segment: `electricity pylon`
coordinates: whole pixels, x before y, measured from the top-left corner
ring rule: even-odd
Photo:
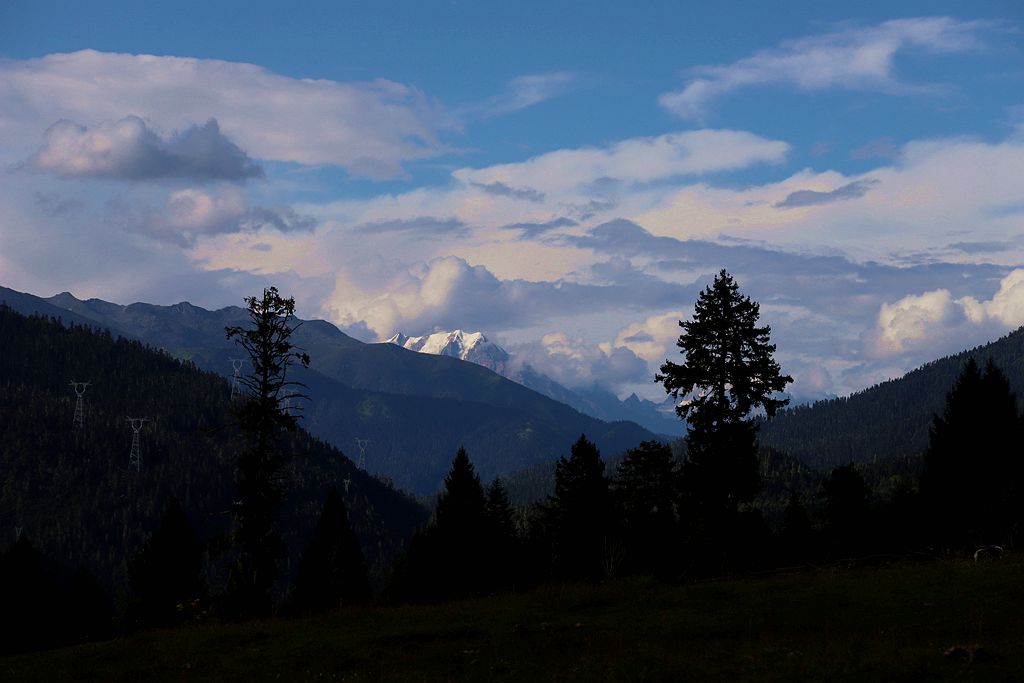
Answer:
[[[240,397],[241,393],[240,373],[245,361],[244,359],[231,358],[230,361],[233,367],[233,377],[231,389],[231,400],[233,401]]]
[[[87,388],[92,382],[82,382],[72,381],[68,384],[73,387],[76,395],[76,402],[73,420],[73,428],[83,429],[84,425],[84,395]]]
[[[368,439],[355,438],[356,443],[360,453],[358,464],[358,468],[365,470],[366,468],[366,461],[365,457],[366,447],[372,442]]]
[[[128,417],[127,419],[133,431],[133,435],[129,461],[129,467],[130,469],[133,465],[138,472],[141,468],[141,446],[140,433],[145,423],[150,421],[148,417],[138,418]]]

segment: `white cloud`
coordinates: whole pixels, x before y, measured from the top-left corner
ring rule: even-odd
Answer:
[[[664,360],[677,355],[675,345],[682,331],[678,323],[689,316],[681,311],[672,311],[665,313],[651,316],[640,322],[629,325],[618,332],[613,343],[605,348],[625,347],[655,367],[659,367]]]
[[[194,246],[198,237],[271,229],[281,233],[309,231],[315,226],[315,221],[297,213],[289,207],[268,207],[251,205],[243,191],[235,185],[222,185],[214,188],[186,188],[171,192],[161,206],[156,207],[137,202],[113,201],[108,204],[108,221],[126,232],[142,234],[188,247]]]
[[[490,185],[496,183],[523,189],[531,188],[546,193],[562,193],[585,190],[593,183],[609,184],[618,181],[631,185],[743,168],[759,163],[776,163],[782,161],[791,147],[786,143],[767,139],[745,131],[721,130],[697,130],[672,133],[651,137],[626,139],[604,148],[565,149],[547,153],[522,162],[498,165],[480,169],[462,169],[452,174],[456,179],[469,184]]]
[[[437,133],[452,123],[435,101],[413,87],[385,80],[351,83],[286,77],[255,65],[206,59],[82,51],[33,59],[0,61],[0,137],[8,151],[23,159],[29,152],[23,148],[37,138],[45,126],[64,118],[90,125],[122,119],[126,115],[139,116],[162,130],[183,130],[198,121],[216,118],[225,134],[256,158],[307,164],[333,164],[345,166],[351,174],[379,179],[401,175],[403,162],[434,156],[445,151]]]
[[[1024,269],[1015,269],[1002,278],[998,289],[990,300],[982,300],[969,296],[954,299],[949,290],[941,289],[904,297],[892,304],[883,303],[879,312],[876,329],[868,337],[869,351],[880,357],[897,355],[910,351],[930,351],[946,347],[946,352],[957,351],[1024,325]],[[951,344],[959,345],[948,349]]]
[[[658,100],[662,106],[687,119],[702,119],[713,101],[737,89],[758,85],[783,84],[806,90],[837,88],[860,90],[876,90],[893,93],[927,91],[930,86],[915,86],[899,79],[895,72],[895,57],[898,52],[912,49],[936,53],[956,53],[979,48],[982,44],[980,33],[992,24],[976,21],[966,22],[947,17],[923,17],[887,21],[876,26],[844,29],[826,34],[789,41],[774,49],[766,50],[724,66],[705,66],[694,70],[694,78],[681,90],[663,94]]]
[[[965,313],[971,322],[980,324],[993,320],[997,321],[1008,328],[1014,328],[1024,325],[1024,269],[1015,269],[1001,280],[999,289],[991,300],[980,302],[972,297],[965,297],[958,302],[963,306]]]
[[[906,296],[892,304],[883,303],[878,315],[877,352],[883,355],[900,353],[928,338],[938,328],[959,324],[962,320],[962,310],[957,306],[948,290],[941,289],[919,295]]]
[[[626,348],[590,343],[580,336],[559,332],[553,332],[544,335],[539,342],[509,346],[515,365],[527,364],[565,386],[572,388],[590,387],[596,385],[613,388],[625,384],[649,382],[653,379],[646,362]]]
[[[242,150],[220,133],[217,121],[212,119],[202,126],[194,125],[164,141],[137,116],[129,116],[116,121],[105,121],[90,129],[66,120],[59,121],[46,130],[44,145],[25,162],[24,167],[37,171],[50,171],[68,177],[93,177],[127,179],[187,178],[193,180],[244,180],[263,176],[263,171]]]
[[[459,257],[445,256],[398,269],[395,262],[379,259],[350,264],[338,275],[335,290],[323,307],[329,318],[347,327],[362,321],[383,340],[399,331],[414,337],[440,329],[481,330],[488,334],[540,324],[553,319],[584,315],[597,312],[606,317],[610,311],[635,311],[665,305],[665,301],[677,301],[690,295],[688,288],[652,279],[641,283],[621,284],[586,284],[565,280],[550,282],[500,279],[482,265],[471,265]]]

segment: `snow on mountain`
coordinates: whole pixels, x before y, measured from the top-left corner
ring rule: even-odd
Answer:
[[[427,336],[411,337],[398,333],[386,341],[411,350],[428,354],[449,356],[481,365],[499,374],[506,375],[510,356],[504,349],[490,341],[481,332],[469,333],[459,330],[450,332],[438,332]]]
[[[411,337],[398,333],[386,341],[413,351],[436,355],[444,355],[479,364],[509,379],[548,397],[566,404],[585,414],[607,421],[631,420],[658,434],[681,434],[682,426],[674,412],[674,403],[670,396],[663,406],[640,398],[634,394],[622,401],[609,391],[595,386],[583,389],[568,389],[526,364],[512,363],[510,354],[479,332],[472,333],[456,330],[451,332],[438,332],[427,336]]]

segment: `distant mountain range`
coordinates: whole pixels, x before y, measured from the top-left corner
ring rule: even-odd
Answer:
[[[597,386],[570,389],[538,371],[529,364],[516,362],[511,354],[479,332],[470,333],[459,330],[448,332],[437,332],[427,336],[409,337],[399,332],[386,341],[415,352],[453,357],[480,365],[548,397],[571,406],[581,412],[605,421],[632,421],[653,432],[679,437],[685,433],[685,427],[675,414],[673,401],[670,397],[660,404],[638,397],[635,393],[621,401],[613,392]]]
[[[311,433],[351,453],[356,450],[356,439],[369,439],[365,449],[367,470],[389,477],[398,485],[421,495],[436,492],[458,447],[465,446],[484,479],[566,455],[570,446],[583,432],[609,454],[618,453],[656,435],[632,422],[604,422],[472,363],[453,358],[412,352],[393,344],[365,344],[347,336],[327,321],[303,321],[293,338],[313,359],[310,370],[297,369],[294,378],[307,383],[312,400],[305,411],[304,423]],[[211,311],[183,302],[169,307],[138,303],[125,306],[94,299],[83,301],[66,292],[46,299],[0,287],[0,300],[17,311],[59,317],[65,322],[100,327],[132,339],[138,339],[222,375],[231,376],[231,359],[241,356],[241,350],[225,339],[224,326],[247,323],[247,310],[237,306]]]

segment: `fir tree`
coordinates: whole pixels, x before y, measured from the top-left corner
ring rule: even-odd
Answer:
[[[863,477],[852,463],[833,469],[821,484],[820,497],[824,501],[823,520],[823,531],[825,545],[833,555],[854,555],[864,551],[869,526],[868,489]]]
[[[814,557],[816,550],[814,546],[815,538],[810,516],[806,508],[796,494],[791,494],[783,513],[783,518],[778,537],[778,544],[777,551],[783,564],[807,562]]]
[[[631,568],[636,571],[653,571],[660,574],[669,573],[672,569],[675,548],[673,542],[676,520],[675,504],[677,496],[678,473],[677,464],[668,445],[657,441],[644,441],[636,448],[629,450],[617,466],[614,486],[623,514],[624,531]]]
[[[656,378],[678,402],[676,413],[687,422],[687,456],[682,475],[682,506],[689,529],[689,540],[702,548],[701,557],[713,561],[705,570],[716,571],[715,564],[728,562],[730,547],[726,537],[735,532],[740,506],[751,501],[761,486],[756,443],[757,425],[751,415],[760,408],[770,417],[789,400],[775,397],[793,378],[782,374],[773,357],[775,346],[770,343],[770,327],[758,327],[759,305],[741,293],[734,279],[723,269],[699,296],[691,320],[678,322],[683,331],[677,342],[685,361],[679,364],[666,360]]]
[[[578,441],[572,445],[570,458],[559,458],[556,464],[554,496],[549,496],[546,508],[550,528],[554,535],[554,566],[557,574],[565,577],[596,578],[608,573],[607,561],[616,539],[612,535],[612,501],[608,479],[604,473],[605,465],[595,444],[581,435]]]
[[[439,496],[432,522],[413,537],[405,556],[396,569],[389,592],[394,597],[411,600],[431,600],[455,598],[479,593],[487,585],[482,550],[487,528],[485,495],[478,476],[464,448],[460,448],[444,481],[444,489]]]
[[[968,360],[954,386],[948,394],[943,415],[934,417],[921,482],[921,490],[932,527],[934,540],[946,548],[969,550],[978,545],[994,543],[1012,543],[1019,538],[1022,519],[1020,497],[1024,483],[1019,445],[1022,432],[1016,398],[1002,372],[990,360],[982,374],[973,357]]]
[[[509,499],[507,491],[501,479],[496,477],[487,488],[484,512],[485,523],[483,544],[484,552],[483,564],[487,587],[493,590],[507,590],[513,587],[520,570],[520,561],[519,542],[514,521],[514,511]]]
[[[176,498],[172,498],[158,527],[145,543],[133,561],[130,574],[132,586],[136,598],[135,617],[143,625],[169,625],[180,621],[187,614],[190,602],[206,598],[206,589],[202,574],[203,552],[192,525]]]
[[[325,611],[344,605],[363,602],[369,599],[370,593],[366,564],[362,549],[350,526],[346,507],[337,490],[332,488],[328,494],[312,537],[303,554],[298,567],[293,603],[298,610],[309,612]]]

